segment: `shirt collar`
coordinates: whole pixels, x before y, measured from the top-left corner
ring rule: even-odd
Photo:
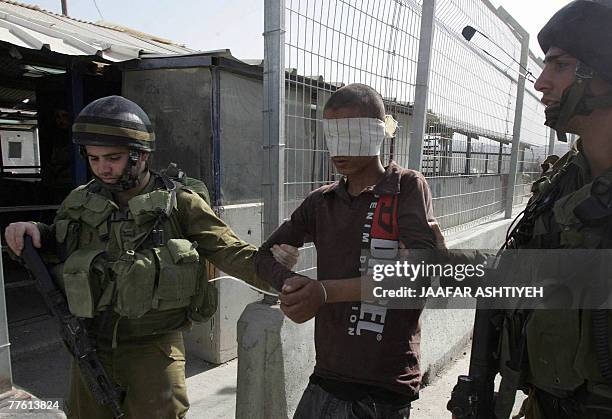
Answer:
[[[372,187],[367,188],[362,192],[373,193],[383,195],[394,195],[400,193],[401,167],[396,162],[391,161],[389,165],[385,168],[385,172],[382,178]],[[323,191],[323,196],[334,192],[341,197],[350,199],[347,188],[347,181],[346,177],[342,177],[339,181],[334,182],[330,187]]]
[[[150,176],[147,185],[142,189],[138,195],[140,195],[154,191],[156,187],[157,176],[152,172],[150,172]],[[113,194],[107,189],[99,185],[96,189],[96,193],[102,196],[111,201],[115,201],[114,200]]]

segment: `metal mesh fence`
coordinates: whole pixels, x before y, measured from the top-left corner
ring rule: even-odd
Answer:
[[[286,0],[286,16],[285,60],[287,71],[286,93],[285,178],[285,203],[284,213],[287,217],[310,191],[335,179],[319,122],[322,117],[323,106],[333,91],[343,85],[356,82],[366,84],[376,89],[386,98],[386,112],[393,114],[400,123],[397,137],[383,145],[384,160],[388,161],[391,156],[406,155],[409,136],[408,128],[414,97],[414,83],[416,72],[419,24],[419,8],[416,4],[394,0],[363,1],[359,0]]]
[[[384,143],[382,152],[384,161],[388,162],[395,155],[407,155],[410,120],[414,98],[420,16],[420,7],[415,3],[392,0],[285,0],[285,20],[286,24],[285,47],[286,78],[285,93],[286,126],[285,135],[285,169],[283,214],[286,219],[310,191],[337,179],[326,148],[320,123],[324,105],[332,92],[343,85],[357,82],[371,86],[381,93],[385,99],[387,112],[393,114],[400,123],[397,137]],[[313,276],[314,249],[307,246],[301,253],[303,259],[297,269]]]
[[[326,149],[320,122],[324,104],[334,90],[349,83],[364,83],[379,91],[384,99],[387,112],[400,122],[396,137],[383,143],[381,155],[384,165],[392,159],[405,167],[409,166],[410,142],[423,138],[421,168],[433,192],[435,214],[443,229],[461,229],[500,213],[506,205],[519,73],[516,61],[520,61],[521,43],[487,0],[437,0],[430,57],[428,93],[424,133],[415,132],[415,111],[425,104],[417,102],[417,73],[423,64],[419,60],[422,2],[410,0],[274,0],[266,3],[279,5],[284,15],[284,50],[285,86],[284,99],[278,105],[285,109],[284,164],[282,215],[286,219],[310,191],[337,178]],[[538,173],[549,138],[548,129],[543,126],[543,110],[532,84],[528,82],[523,106],[518,164],[514,188],[515,204],[525,204],[530,183]],[[467,25],[478,30],[469,43],[461,34]],[[532,56],[527,67],[537,76],[540,64]],[[301,266],[307,270],[314,265],[314,258]]]
[[[514,192],[514,197],[513,202],[515,206],[525,205],[531,196],[531,184],[541,176],[542,172],[541,164],[547,156],[547,146],[531,145],[520,150]]]
[[[540,94],[535,89],[533,83],[527,83],[523,106],[523,116],[521,126],[521,141],[524,145],[520,152],[515,182],[513,205],[518,206],[526,204],[531,194],[531,184],[541,176],[542,170],[541,166],[548,154],[550,134],[550,129],[544,126],[544,105],[539,101]],[[542,63],[537,61],[534,57],[530,55],[527,67],[532,74],[534,79],[540,75]]]

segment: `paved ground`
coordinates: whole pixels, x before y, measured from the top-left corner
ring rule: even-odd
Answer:
[[[69,356],[60,341],[55,324],[40,305],[30,304],[36,294],[26,289],[10,290],[9,321],[13,375],[15,385],[42,399],[56,398],[67,399]],[[213,365],[187,354],[187,385],[191,406],[189,418],[203,418],[218,419],[234,418],[236,389],[237,360],[218,366]],[[421,391],[420,399],[413,404],[412,419],[451,418],[446,409],[446,404],[458,375],[467,373],[469,362],[469,347],[463,353],[434,378],[432,384]],[[10,417],[53,418],[62,417],[57,414],[38,416],[21,413]],[[0,419],[7,417],[2,408],[2,398],[0,395]],[[25,304],[25,300],[31,300],[29,304]]]
[[[467,374],[469,367],[469,357],[470,347],[467,347],[460,356],[455,359],[440,372],[433,380],[432,385],[426,387],[421,390],[419,400],[413,403],[413,409],[411,415],[411,419],[451,418],[450,414],[446,409],[446,405],[450,397],[451,392],[457,381],[457,376]],[[520,392],[514,406],[513,415],[517,414],[525,397]],[[496,384],[499,387],[499,375]]]
[[[187,384],[191,406],[189,418],[226,419],[234,418],[236,389],[237,360],[218,366],[214,366],[196,358],[187,358]],[[43,399],[52,398],[65,398],[66,394],[69,357],[60,345],[16,358],[13,363],[15,383]],[[451,418],[446,409],[446,404],[458,375],[466,373],[469,365],[468,348],[466,348],[462,355],[434,378],[433,384],[422,389],[419,400],[413,404],[412,419]],[[4,417],[0,412],[0,418]],[[19,418],[24,417],[20,413]]]
[[[48,316],[41,316],[26,322],[19,322],[10,326],[13,381],[15,386],[26,390],[41,399],[67,399],[70,357],[59,340],[54,322]],[[189,397],[191,403],[190,418],[233,418],[235,409],[237,361],[217,366],[188,355],[186,372]],[[5,417],[2,408],[0,401],[0,418]],[[14,417],[26,417],[24,412]]]
[[[458,375],[467,374],[469,366],[469,355],[467,347],[464,352],[448,366],[432,378],[432,384],[422,389],[419,396],[419,400],[414,402],[411,414],[411,419],[451,418],[450,414],[446,409],[446,405],[450,396],[452,389],[456,383]]]

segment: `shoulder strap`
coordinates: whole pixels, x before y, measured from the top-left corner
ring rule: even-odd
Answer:
[[[76,190],[85,189],[89,192],[96,193],[100,192],[101,187],[95,179],[91,179],[89,182],[84,185],[79,186]]]
[[[584,186],[589,189],[589,196],[577,205],[573,210],[576,217],[585,225],[590,225],[599,223],[611,216],[612,216],[612,171],[609,171],[604,174],[594,179],[592,183]]]
[[[189,177],[183,177],[179,182],[182,188],[189,190],[197,194],[210,206],[211,206],[209,191],[204,182],[198,179]]]
[[[362,231],[361,252],[360,263],[361,261],[360,272],[367,272],[370,267],[369,261],[373,259],[391,259],[396,258],[399,250],[398,202],[398,195],[380,195],[374,194],[368,209]]]
[[[194,192],[204,199],[209,206],[211,205],[209,191],[204,182],[198,179],[189,177],[180,169],[176,163],[170,163],[166,169],[162,170],[161,174],[164,175],[173,181],[181,188]]]
[[[528,202],[526,208],[513,221],[508,228],[506,235],[506,240],[498,252],[498,256],[505,248],[512,248],[531,239],[536,218],[547,209],[551,207],[554,203],[554,199],[561,180],[567,171],[568,167],[578,153],[576,149],[571,149],[553,165],[550,175],[545,175],[536,181],[532,186],[533,195]],[[535,186],[538,191],[533,191]]]

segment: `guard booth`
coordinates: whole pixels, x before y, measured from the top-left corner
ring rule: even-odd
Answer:
[[[135,100],[149,115],[156,133],[157,149],[151,163],[154,170],[165,168],[169,162],[176,162],[190,176],[204,180],[210,190],[214,209],[241,238],[255,245],[261,244],[261,217],[262,66],[238,61],[226,50],[200,53],[154,36],[109,24],[93,24],[56,15],[38,8],[0,0],[0,227],[2,234],[9,223],[22,220],[51,222],[60,203],[70,190],[91,178],[85,161],[71,142],[71,125],[79,111],[87,104],[100,97],[116,94]],[[11,380],[8,333],[13,353],[41,346],[44,341],[59,341],[56,329],[33,283],[22,268],[8,257],[3,242],[0,270],[0,285],[5,289],[6,303],[0,300],[0,394]],[[215,282],[219,292],[219,310],[209,322],[197,326],[186,335],[187,351],[210,362],[221,363],[236,357],[236,321],[247,304],[261,298],[261,294],[236,281],[224,279]]]
[[[149,56],[122,63],[122,94],[140,105],[150,117],[156,133],[157,150],[153,157],[152,166],[156,171],[166,167],[169,161],[175,161],[190,176],[204,180],[210,191],[213,208],[240,238],[259,247],[262,241],[261,221],[263,212],[261,182],[263,160],[261,156],[263,129],[262,115],[263,97],[261,65],[250,64],[237,60],[226,50],[206,53],[199,53],[176,56]],[[223,363],[237,357],[237,321],[246,305],[262,298],[262,294],[230,278],[221,272],[215,272],[213,276],[225,278],[215,282],[219,295],[219,308],[211,320],[204,324],[195,325],[192,331],[185,334],[187,350],[210,362]]]

